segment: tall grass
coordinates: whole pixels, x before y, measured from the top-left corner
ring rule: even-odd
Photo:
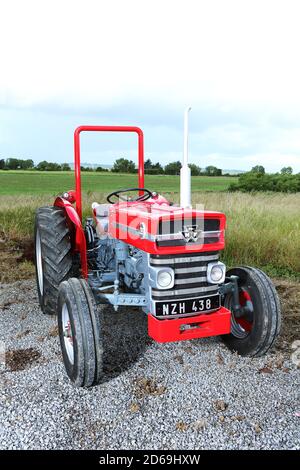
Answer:
[[[204,193],[194,192],[193,197],[193,204],[203,204],[206,209],[224,212],[227,216],[226,247],[223,258],[228,265],[247,264],[263,268],[271,275],[295,276],[300,277],[300,194],[270,194],[214,193]],[[31,237],[33,232],[34,213],[36,208],[45,205],[50,205],[54,202],[51,196],[41,195],[43,196],[0,196],[0,238],[10,240],[19,240],[23,237]],[[106,196],[102,193],[84,193],[83,199],[84,217],[91,214],[90,206],[93,201],[104,202]],[[170,199],[178,201],[178,194],[169,194]]]

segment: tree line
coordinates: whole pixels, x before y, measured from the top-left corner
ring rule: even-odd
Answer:
[[[26,159],[8,158],[6,159],[0,159],[0,170],[26,170],[49,171],[70,171],[72,167],[67,163],[60,164],[51,162],[42,161],[35,166],[32,159]],[[180,161],[171,162],[164,166],[159,163],[153,163],[151,159],[147,159],[144,164],[145,173],[147,174],[160,175],[158,174],[176,175],[180,174],[181,165]],[[111,171],[115,173],[137,173],[137,169],[134,162],[125,158],[120,158],[115,161]],[[207,176],[222,176],[222,170],[212,165],[202,168],[195,164],[189,164],[192,176],[198,176],[202,175]],[[81,166],[81,171],[98,172],[107,172],[109,170],[100,166],[94,168]]]
[[[147,159],[144,164],[145,174],[150,174],[157,175],[161,174],[174,175],[179,175],[181,167],[182,166],[180,161],[177,161],[169,163],[163,167],[160,163],[152,163],[151,159]],[[136,173],[137,169],[135,163],[132,161],[124,158],[120,158],[115,161],[111,171],[117,173]],[[222,170],[214,166],[208,166],[205,168],[201,168],[195,164],[189,164],[191,171],[192,176],[198,176],[202,175],[213,176],[222,176]]]
[[[26,159],[9,158],[5,159],[0,159],[0,170],[26,170],[49,171],[71,171],[71,166],[67,163],[63,163],[59,164],[54,162],[42,161],[36,165],[34,163],[32,159]],[[109,170],[105,168],[99,167],[95,169],[81,166],[82,171],[98,171],[104,172]]]
[[[0,159],[0,170],[28,170],[51,171],[67,171],[71,170],[70,165],[66,163],[59,164],[51,162],[43,161],[36,165],[34,163],[32,159],[7,158],[8,159]]]
[[[229,186],[229,191],[253,192],[266,191],[292,193],[300,192],[300,173],[296,174],[293,174],[293,169],[289,166],[282,168],[280,172],[272,174],[266,174],[264,166],[258,165],[251,169],[251,171],[244,173],[240,175],[237,183],[234,183]]]

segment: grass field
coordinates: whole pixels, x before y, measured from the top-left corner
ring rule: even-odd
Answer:
[[[70,189],[74,189],[74,172],[68,172],[9,171],[0,171],[0,195],[33,195],[48,194],[55,195]],[[96,173],[82,172],[82,189],[88,191],[109,192],[123,188],[136,187],[137,183],[137,175],[130,174],[102,173]],[[193,191],[221,191],[226,190],[231,183],[236,181],[237,177],[214,177],[201,176],[192,178]],[[145,180],[145,187],[154,190],[161,192],[177,192],[179,189],[179,177],[168,175],[146,175]]]
[[[295,278],[300,278],[300,194],[250,194],[219,192],[193,192],[193,204],[203,204],[206,209],[223,211],[227,217],[226,244],[223,260],[230,266],[241,264],[247,264],[263,268],[271,275]],[[14,195],[10,194],[0,196],[0,249],[11,245],[13,250],[15,245],[21,246],[32,237],[35,208],[40,206],[53,204],[53,197],[50,193],[37,195]],[[91,214],[90,206],[93,201],[104,202],[107,192],[90,191],[83,193],[83,199],[84,217]],[[178,201],[179,195],[170,192],[165,195],[174,201]],[[117,183],[115,187],[122,187],[120,175],[113,177]],[[160,191],[162,184],[155,184]]]

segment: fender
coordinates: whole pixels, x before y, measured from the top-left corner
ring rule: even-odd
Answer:
[[[66,214],[67,220],[70,227],[74,232],[74,244],[73,248],[75,252],[79,252],[80,256],[81,270],[83,278],[88,278],[87,256],[86,245],[86,241],[84,232],[81,221],[78,215],[76,210],[69,201],[59,195],[55,200],[54,206],[59,207],[64,209]]]

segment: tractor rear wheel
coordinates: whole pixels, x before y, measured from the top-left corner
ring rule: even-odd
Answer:
[[[232,350],[243,356],[262,356],[270,349],[279,333],[281,324],[281,311],[279,299],[273,283],[265,273],[258,269],[250,267],[237,267],[227,271],[227,276],[238,276],[239,295],[240,305],[246,307],[242,316],[236,315],[233,311],[232,307],[233,303],[233,297],[231,293],[226,295],[224,302],[224,306],[232,311],[231,324],[231,333],[222,337],[226,345]]]
[[[64,364],[68,375],[72,382],[78,387],[89,387],[99,383],[102,376],[102,357],[103,351],[99,316],[93,295],[87,283],[84,279],[71,278],[66,281],[62,282],[59,289],[58,304],[58,322],[59,334]]]
[[[37,210],[35,221],[35,229],[34,233],[36,278],[39,301],[43,313],[48,314],[55,314],[58,294],[58,289],[61,282],[72,276],[76,276],[76,272],[74,260],[72,254],[71,239],[71,235],[63,209],[56,207],[42,207]]]

